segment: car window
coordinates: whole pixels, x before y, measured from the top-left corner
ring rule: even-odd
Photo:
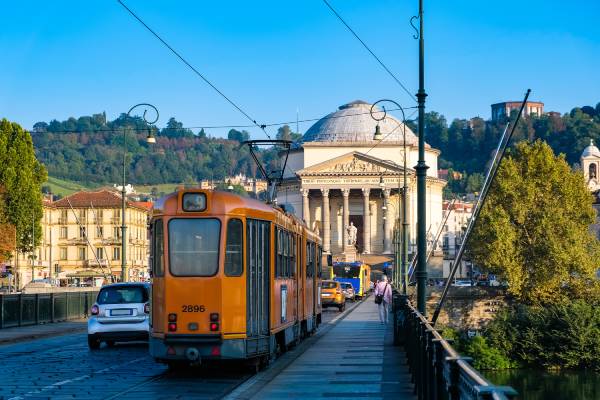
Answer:
[[[143,303],[148,302],[148,294],[145,288],[141,286],[118,286],[114,287],[108,287],[101,289],[100,293],[98,294],[97,303],[102,305],[105,304],[120,304]]]
[[[336,287],[336,282],[329,282],[326,281],[322,282],[322,288],[327,289],[332,289]]]

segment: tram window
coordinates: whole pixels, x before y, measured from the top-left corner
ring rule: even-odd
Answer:
[[[227,226],[227,233],[225,255],[225,275],[230,276],[241,276],[243,272],[243,266],[242,262],[243,258],[242,250],[243,238],[243,225],[241,220],[237,219],[229,219]]]
[[[291,270],[290,271],[290,276],[293,277],[296,275],[296,241],[297,239],[295,234],[292,234],[291,237],[290,246],[291,244],[290,250],[291,254],[290,265]]]
[[[282,247],[283,245],[282,236],[282,232],[280,229],[276,229],[276,245],[277,253],[275,265],[275,276],[276,278],[281,276],[282,265],[283,259],[283,251]]]
[[[152,238],[153,238],[152,256],[152,260],[153,276],[160,277],[164,276],[164,263],[163,259],[164,255],[164,248],[163,246],[164,236],[163,219],[155,220],[154,226]]]
[[[172,219],[169,223],[168,227],[169,231],[169,265],[171,274],[175,276],[212,276],[217,274],[219,258],[220,221],[213,218],[187,218],[185,219]]]
[[[316,262],[317,266],[317,275],[320,279],[322,276],[322,248],[323,247],[319,246],[317,248],[317,258]]]

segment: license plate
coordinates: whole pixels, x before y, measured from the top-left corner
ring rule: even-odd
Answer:
[[[332,295],[328,293],[323,293],[322,296],[325,297],[329,297]]]
[[[115,309],[111,310],[111,316],[118,316],[131,315],[133,314],[133,310],[131,309]]]

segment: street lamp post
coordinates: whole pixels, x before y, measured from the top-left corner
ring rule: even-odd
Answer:
[[[383,106],[383,116],[379,118],[375,117],[374,112],[374,108],[378,103],[385,102],[389,102],[397,106],[402,114],[403,150],[403,186],[401,191],[402,195],[402,219],[401,246],[399,240],[396,240],[396,270],[398,265],[398,253],[402,248],[402,255],[400,279],[396,276],[396,282],[401,281],[402,293],[406,294],[407,288],[408,244],[408,232],[407,197],[408,186],[407,183],[407,163],[406,140],[406,117],[403,107],[393,100],[383,99],[375,102],[372,106],[370,111],[371,117],[377,121],[385,119],[387,113]],[[383,140],[383,136],[380,131],[379,125],[377,125],[375,134],[373,139],[377,141]]]
[[[129,280],[129,276],[126,259],[126,231],[127,229],[125,212],[126,214],[126,165],[127,149],[126,134],[127,130],[125,126],[123,129],[123,159],[122,174],[123,178],[121,192],[122,199],[121,206],[121,223],[122,221],[121,230],[122,239],[121,250],[121,281],[125,282]],[[150,125],[155,123],[159,117],[159,113],[156,107],[147,103],[140,103],[131,107],[127,113],[127,117],[130,117],[131,112],[136,108],[144,106],[152,108],[156,114],[156,118],[149,122],[146,117],[147,109],[144,110],[142,117],[145,122]],[[147,137],[146,142],[153,145],[156,141],[150,129]]]
[[[424,45],[423,30],[424,26],[423,19],[423,0],[419,0],[419,12],[418,16],[419,22],[419,87],[417,95],[418,109],[418,161],[416,166],[417,184],[417,267],[416,271],[417,287],[417,310],[424,316],[426,316],[426,304],[427,258],[426,225],[426,175],[428,167],[425,161],[425,149],[424,132],[425,102],[427,95],[424,88]]]

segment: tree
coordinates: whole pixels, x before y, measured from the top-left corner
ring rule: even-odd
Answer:
[[[581,173],[572,171],[563,155],[555,156],[549,145],[540,139],[532,144],[521,142],[501,164],[496,178],[469,242],[469,252],[473,261],[501,275],[508,281],[510,293],[522,302],[530,304],[547,304],[567,299],[596,297],[600,292],[596,273],[600,256],[600,242],[589,232],[589,226],[595,222],[595,212],[592,207],[592,197],[585,186]]]
[[[249,140],[249,134],[247,131],[243,130],[244,131],[239,131],[235,129],[231,129],[228,133],[228,139],[237,141],[241,143],[242,142]]]
[[[41,227],[40,222],[42,217],[41,186],[47,179],[46,171],[43,165],[39,163],[35,156],[31,135],[20,126],[3,118],[0,122],[0,167],[0,185],[6,189],[4,205],[5,217],[7,222],[16,228],[16,243],[18,251],[31,251],[32,231],[32,222],[34,226],[35,244],[39,243],[41,235]]]

